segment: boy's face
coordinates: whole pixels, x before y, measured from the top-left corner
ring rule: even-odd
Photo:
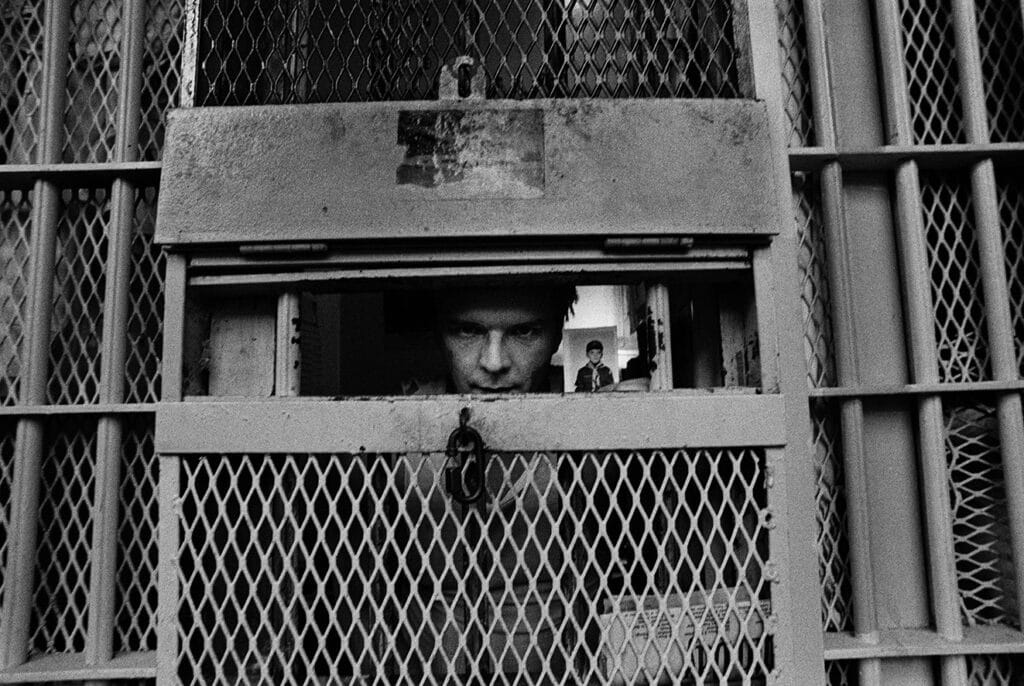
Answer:
[[[539,289],[483,288],[446,292],[439,297],[438,315],[441,337],[451,378],[458,393],[520,393],[546,390],[551,358],[561,342],[563,313],[547,291]]]
[[[601,361],[604,352],[600,349],[592,348],[587,351],[587,356],[591,363],[595,365]]]

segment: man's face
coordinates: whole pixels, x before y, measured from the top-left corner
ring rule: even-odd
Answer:
[[[546,390],[550,360],[561,340],[563,313],[547,292],[537,289],[501,289],[495,288],[445,292],[439,299],[438,313],[442,340],[452,381],[458,393],[517,393]]]
[[[600,349],[592,348],[587,351],[587,356],[592,364],[597,365],[601,360],[604,352]]]

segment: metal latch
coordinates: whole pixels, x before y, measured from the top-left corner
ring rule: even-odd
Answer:
[[[445,469],[445,487],[453,499],[463,504],[471,504],[480,500],[484,494],[486,482],[485,448],[481,435],[469,425],[470,411],[468,407],[464,407],[459,414],[459,427],[452,432],[447,442],[446,453],[450,466]]]

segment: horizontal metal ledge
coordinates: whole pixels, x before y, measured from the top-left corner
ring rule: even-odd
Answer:
[[[986,159],[1024,165],[1024,143],[995,143],[991,144],[955,144],[931,146],[886,146],[857,150],[840,150],[822,147],[792,148],[788,152],[791,171],[817,171],[829,163],[838,162],[843,169],[853,171],[871,171],[895,169],[903,161],[914,160],[923,168],[955,168]]]
[[[47,179],[70,185],[80,181],[94,182],[98,180],[110,180],[116,178],[136,179],[146,183],[155,183],[159,181],[163,162],[144,162],[75,163],[63,164],[44,164],[0,165],[0,183],[6,186],[22,184],[30,184],[37,179]]]
[[[284,453],[430,452],[443,450],[464,406],[471,409],[471,425],[479,431],[489,449],[527,451],[655,449],[659,448],[783,446],[785,440],[784,400],[778,395],[684,395],[640,392],[603,394],[506,396],[433,396],[356,400],[303,399],[191,401],[161,404],[157,414],[156,449],[162,454],[259,452]]]
[[[116,655],[112,660],[98,665],[87,665],[84,654],[63,654],[49,655],[6,670],[0,670],[0,683],[24,683],[99,680],[151,679],[156,677],[156,652],[150,651]]]
[[[17,405],[0,407],[0,417],[39,416],[97,414],[115,414],[154,413],[157,408],[157,404],[123,403],[108,403],[110,404],[68,405]]]
[[[860,398],[890,396],[944,395],[968,393],[1005,393],[1024,392],[1024,380],[1008,380],[1006,381],[985,381],[971,382],[858,386],[815,388],[808,391],[809,397],[830,398]]]
[[[984,654],[1024,653],[1024,633],[1005,626],[986,626],[982,627],[965,627],[963,641],[951,641],[928,629],[905,629],[880,631],[875,641],[845,633],[825,633],[824,638],[824,660],[842,660]]]

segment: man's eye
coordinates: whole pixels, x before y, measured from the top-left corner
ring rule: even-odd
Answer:
[[[484,331],[482,327],[469,323],[454,323],[447,328],[450,335],[462,338],[468,338],[482,335]]]
[[[528,339],[538,337],[541,333],[541,327],[534,325],[522,325],[520,326],[515,326],[510,328],[508,332],[512,337],[523,339]]]

